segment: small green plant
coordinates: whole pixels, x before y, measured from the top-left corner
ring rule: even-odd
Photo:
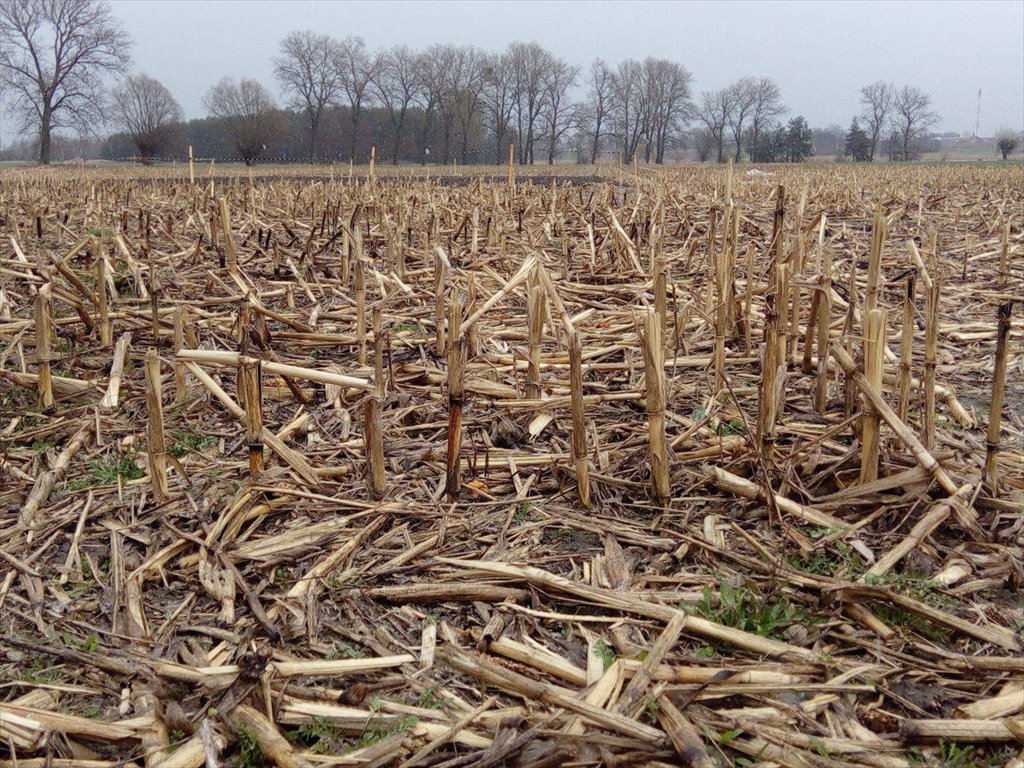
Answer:
[[[616,659],[616,654],[604,639],[598,639],[593,646],[593,653],[597,656],[601,658],[603,664],[603,668],[607,670],[612,665]]]
[[[177,458],[182,458],[190,452],[201,452],[217,444],[219,438],[209,435],[201,435],[190,432],[182,432],[173,436],[174,442],[170,449],[169,453]]]
[[[651,723],[657,723],[657,717],[660,705],[657,699],[653,697],[648,697],[646,701],[646,714]]]
[[[337,652],[337,658],[359,659],[367,657],[365,651],[343,640],[336,640],[335,645]]]
[[[25,682],[37,684],[50,683],[61,679],[61,671],[59,667],[51,667],[47,658],[42,656],[32,656],[29,662],[28,668],[22,671],[21,678]]]
[[[306,744],[309,751],[319,754],[339,754],[345,751],[347,746],[344,736],[325,718],[317,718],[311,722],[300,725],[296,731],[288,735],[291,740],[301,739]]]
[[[421,332],[421,327],[418,322],[414,320],[396,326],[394,330],[395,333],[408,332]]]
[[[359,738],[356,743],[356,748],[359,749],[373,745],[391,736],[408,730],[415,726],[418,722],[418,718],[411,715],[407,715],[402,718],[393,728],[371,728],[364,732]]]
[[[704,586],[702,600],[695,606],[689,606],[688,610],[706,618],[731,627],[763,636],[780,638],[782,630],[793,624],[803,622],[806,618],[802,611],[787,600],[773,601],[757,595],[742,587],[738,588],[723,580],[719,585],[717,602],[710,586]]]
[[[514,522],[522,522],[529,518],[531,507],[529,503],[524,501],[519,504],[512,518]]]
[[[44,454],[54,448],[55,444],[51,441],[47,440],[41,441],[34,441],[30,447],[33,452]]]
[[[712,646],[704,645],[699,647],[696,652],[696,656],[699,658],[706,659],[711,657],[715,655],[716,651]]]
[[[742,419],[733,419],[727,422],[720,422],[716,428],[716,433],[721,436],[742,435],[746,435],[748,432],[746,424]]]
[[[416,700],[413,705],[419,708],[434,709],[440,709],[442,703],[439,697],[436,696],[433,688],[427,688]]]
[[[975,747],[968,745],[961,745],[956,742],[952,742],[940,741],[939,755],[941,762],[942,768],[975,768],[975,762],[972,756]]]
[[[68,481],[66,485],[67,489],[73,491],[100,485],[117,485],[119,477],[123,481],[129,481],[139,479],[145,475],[145,471],[136,465],[134,455],[121,454],[116,456],[103,459],[94,460],[90,465],[89,473],[83,477],[73,479]]]
[[[836,542],[834,546],[835,555],[825,552],[818,552],[810,557],[803,557],[796,555],[790,555],[785,557],[786,562],[795,569],[814,574],[831,577],[838,576],[851,580],[859,577],[865,572],[866,568],[862,560],[851,547],[843,542]]]
[[[267,759],[251,729],[241,725],[236,731],[239,738],[239,752],[232,760],[231,764],[233,768],[261,768],[266,765]]]

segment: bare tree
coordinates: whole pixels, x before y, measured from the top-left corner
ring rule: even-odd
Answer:
[[[733,108],[733,95],[730,88],[726,88],[711,92],[703,92],[701,101],[695,113],[697,118],[711,136],[716,152],[716,158],[719,163],[724,162],[724,142],[726,126],[728,125]]]
[[[605,134],[605,130],[611,111],[612,81],[612,72],[603,59],[597,58],[592,63],[588,75],[589,93],[586,103],[585,116],[589,129],[591,140],[590,160],[591,164],[596,163],[600,153],[601,140]]]
[[[534,142],[539,134],[538,125],[544,104],[544,78],[554,57],[546,50],[536,43],[515,42],[509,45],[507,52],[512,70],[512,77],[514,93],[514,112],[518,142],[518,160],[520,164],[534,163]]]
[[[1020,135],[1010,129],[1001,129],[996,135],[996,147],[1000,153],[1003,160],[1007,160],[1017,147],[1020,141]]]
[[[439,103],[438,98],[440,90],[439,70],[435,56],[444,46],[436,45],[417,55],[414,65],[419,88],[417,93],[418,103],[423,111],[423,118],[421,122],[420,149],[421,162],[426,165],[429,154],[428,140],[435,116],[439,110]]]
[[[642,140],[649,135],[649,123],[650,117],[647,91],[645,87],[645,78],[642,64],[634,59],[629,59],[620,63],[613,74],[612,81],[613,108],[612,113],[614,131],[621,143],[622,159],[624,163],[631,162]]]
[[[112,15],[108,3],[97,0],[0,0],[0,85],[8,94],[8,112],[18,119],[22,130],[39,129],[39,163],[49,164],[51,156],[51,134],[56,127],[74,126],[85,132],[103,123],[103,77],[122,74],[128,66],[131,38]]]
[[[732,107],[728,114],[727,120],[735,145],[735,153],[734,158],[737,163],[741,159],[742,145],[744,134],[744,126],[755,110],[758,100],[758,90],[756,81],[750,77],[744,77],[727,87]]]
[[[252,165],[266,150],[268,145],[282,134],[282,127],[279,114],[270,92],[255,79],[244,78],[237,82],[231,78],[225,78],[210,88],[204,98],[204,104],[212,116],[224,120],[231,140],[246,165]]]
[[[556,147],[563,134],[572,128],[575,122],[575,110],[568,93],[575,85],[579,71],[578,67],[570,65],[561,59],[553,58],[543,78],[544,95],[542,116],[545,124],[548,143],[548,165],[553,164]]]
[[[873,161],[884,127],[892,109],[893,95],[893,86],[883,81],[877,81],[861,88],[860,102],[863,107],[862,117],[865,124],[865,129],[869,142],[868,162]]]
[[[653,149],[655,163],[660,164],[664,162],[666,148],[677,130],[689,119],[692,109],[690,98],[690,89],[691,75],[683,66],[665,59],[649,57],[643,63],[648,109],[648,137],[646,155],[648,160]]]
[[[363,110],[372,95],[371,86],[379,61],[368,52],[362,38],[349,36],[341,43],[335,61],[335,67],[340,74],[343,90],[347,96],[351,129],[350,160],[356,159],[359,130]]]
[[[330,104],[334,103],[342,91],[342,75],[336,65],[341,53],[340,44],[330,36],[309,31],[295,31],[288,34],[281,42],[279,56],[274,59],[275,76],[290,105],[306,114],[310,129],[309,160],[314,161],[317,155],[319,132],[324,112]]]
[[[898,138],[901,151],[900,160],[910,160],[917,156],[915,142],[940,120],[938,115],[930,110],[931,98],[926,92],[914,86],[903,86],[894,92],[893,99],[891,125]]]
[[[474,46],[458,46],[457,66],[453,72],[454,104],[460,130],[460,157],[463,164],[469,163],[471,144],[475,134],[479,133],[479,123],[483,106],[484,72],[488,56],[483,50]]]
[[[512,115],[515,103],[512,64],[508,52],[488,57],[483,69],[484,85],[484,112],[487,125],[494,137],[496,152],[496,164],[503,164],[505,155],[504,148],[508,142],[511,129]]]
[[[150,164],[153,158],[168,147],[176,129],[183,119],[183,111],[168,89],[157,80],[145,74],[137,74],[126,79],[113,90],[114,121],[126,131],[137,148],[144,164]]]
[[[441,159],[444,164],[451,159],[457,146],[464,162],[468,156],[471,135],[475,122],[479,117],[483,106],[484,76],[486,58],[482,51],[472,46],[460,46],[451,44],[433,45],[424,53],[421,68],[425,101],[428,106],[428,115],[435,109],[441,121],[442,146]]]
[[[779,87],[771,77],[763,77],[755,80],[753,84],[754,98],[754,107],[751,113],[751,124],[748,132],[748,147],[756,147],[760,145],[762,134],[772,122],[785,113],[786,109],[781,100],[781,93]]]
[[[372,80],[378,98],[388,112],[393,133],[392,162],[398,164],[409,111],[416,102],[421,89],[420,74],[417,55],[407,46],[403,45],[386,50],[380,55],[377,68]]]
[[[697,155],[698,159],[702,163],[710,159],[711,154],[715,147],[716,140],[711,131],[706,128],[701,128],[692,132],[690,138],[690,142]]]

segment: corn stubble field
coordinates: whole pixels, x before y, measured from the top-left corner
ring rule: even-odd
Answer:
[[[545,176],[480,169],[331,177],[322,169],[264,170],[258,178],[167,170],[12,170],[1,176],[0,343],[0,767],[664,765],[729,766],[1021,766],[1024,429],[1019,320],[1024,167],[995,168],[802,166],[748,174],[742,168],[590,169]]]

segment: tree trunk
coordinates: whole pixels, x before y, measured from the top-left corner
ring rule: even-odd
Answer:
[[[317,143],[319,128],[319,119],[316,117],[312,117],[310,125],[310,137],[309,160],[311,164],[315,162]]]
[[[596,164],[599,152],[600,138],[601,133],[600,130],[602,121],[598,118],[595,128],[591,153],[591,164]]]
[[[51,158],[51,131],[52,113],[48,106],[43,109],[40,126],[40,147],[39,164],[46,165],[50,164]]]
[[[350,155],[350,159],[354,164],[356,160],[356,152],[358,136],[358,132],[360,119],[359,109],[352,107],[351,122],[352,129]]]
[[[399,164],[401,148],[406,116],[406,107],[402,107],[398,121],[395,127],[395,143],[392,160],[395,167]]]

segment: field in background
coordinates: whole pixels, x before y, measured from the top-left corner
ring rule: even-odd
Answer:
[[[815,164],[753,168],[572,166],[434,168],[319,166],[196,166],[193,185],[187,165],[0,170],[0,637],[0,765],[200,767],[214,754],[229,765],[850,765],[893,767],[1016,765],[1022,728],[1024,421],[1020,319],[1024,165],[866,166]]]

